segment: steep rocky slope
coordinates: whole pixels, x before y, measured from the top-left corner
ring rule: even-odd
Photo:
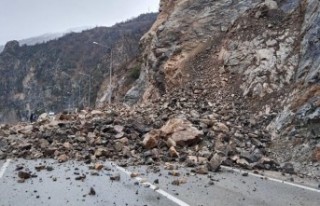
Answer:
[[[17,41],[8,42],[4,50],[0,55],[0,121],[9,121],[26,120],[32,112],[39,114],[50,111],[57,112],[67,109],[74,108],[82,108],[88,106],[94,106],[96,98],[102,83],[109,74],[111,51],[113,52],[113,67],[114,73],[124,73],[130,68],[125,66],[129,62],[133,61],[131,68],[136,67],[133,60],[139,54],[139,41],[142,35],[149,30],[156,18],[156,14],[145,14],[131,20],[121,23],[109,28],[99,27],[79,33],[71,33],[61,38],[44,43],[31,46],[22,45],[21,47]],[[93,45],[94,41],[99,43],[104,46]]]
[[[272,139],[271,154],[281,162],[294,162],[295,166],[303,170],[309,166],[319,176],[319,164],[314,162],[320,162],[320,146],[319,139],[320,135],[319,74],[320,49],[319,44],[320,2],[315,0],[246,0],[242,1],[222,0],[217,1],[199,0],[179,0],[175,1],[163,0],[161,4],[161,11],[156,22],[148,33],[144,35],[141,43],[144,49],[142,55],[142,71],[140,77],[132,88],[128,92],[125,98],[127,104],[156,102],[164,94],[176,96],[176,90],[182,90],[193,91],[193,94],[212,102],[212,107],[219,111],[230,108],[234,113],[219,113],[228,120],[242,119],[243,126],[247,124],[254,130],[267,132],[259,138],[268,136]],[[231,136],[238,135],[236,131]]]

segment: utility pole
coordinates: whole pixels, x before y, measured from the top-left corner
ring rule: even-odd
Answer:
[[[111,56],[110,60],[111,58],[110,63],[110,73],[109,71],[110,75],[109,78],[110,76],[109,83],[110,92],[109,99],[109,104],[111,104],[112,96],[112,90],[113,92],[112,87],[112,73],[113,59],[113,51],[111,48]]]
[[[83,75],[89,77],[89,95],[88,93],[89,98],[88,103],[89,101],[89,107],[91,107],[91,88],[92,80],[92,76],[87,74],[81,73],[78,74]]]
[[[113,50],[111,46],[110,62],[109,78],[109,92],[110,90],[109,94],[108,103],[111,104],[113,90],[112,87],[112,75],[113,59]],[[100,46],[104,48],[110,49],[110,47],[108,47],[97,42],[93,42],[93,44]]]

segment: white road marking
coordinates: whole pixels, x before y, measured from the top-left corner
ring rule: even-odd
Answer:
[[[139,177],[137,177],[133,178],[139,182],[144,185],[148,185],[149,187],[149,188],[162,195],[173,202],[180,206],[190,206],[190,205],[179,199],[173,196],[165,191],[154,185],[149,182],[143,182],[143,179]],[[126,169],[119,166],[115,164],[113,165],[120,171],[124,173],[130,177],[132,173],[131,172],[126,170]]]
[[[320,193],[320,190],[318,189],[313,188],[309,187],[294,183],[270,177],[261,175],[246,171],[247,170],[242,170],[225,166],[221,166],[221,168],[231,171],[235,171],[236,172],[241,173],[245,172],[253,176],[261,178],[267,178],[269,180],[279,183],[281,183],[292,186],[307,190]]]
[[[0,180],[2,178],[5,172],[8,167],[11,160],[12,159],[7,159],[3,166],[1,167],[0,172]]]

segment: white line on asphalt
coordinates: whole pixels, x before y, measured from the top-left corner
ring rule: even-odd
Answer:
[[[270,177],[261,175],[246,171],[247,170],[240,170],[238,169],[225,166],[221,166],[221,168],[231,171],[235,171],[236,172],[241,173],[245,172],[253,176],[261,178],[267,178],[269,180],[276,182],[285,184],[296,187],[311,191],[320,193],[320,190],[318,189],[313,188],[290,182],[285,181]]]
[[[2,178],[5,172],[8,167],[11,160],[12,159],[7,159],[3,166],[1,167],[0,172],[0,180]]]
[[[167,198],[180,206],[190,206],[190,205],[179,199],[175,197],[163,190],[158,188],[158,187],[154,185],[149,182],[143,182],[143,179],[139,177],[137,177],[133,178],[144,185],[148,185],[150,189],[151,189]],[[126,174],[130,177],[132,173],[131,172],[126,170],[126,169],[114,164],[115,167],[120,171]]]

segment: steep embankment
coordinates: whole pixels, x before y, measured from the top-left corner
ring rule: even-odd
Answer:
[[[58,39],[45,43],[32,46],[19,46],[17,41],[8,42],[4,50],[0,55],[0,121],[15,121],[27,119],[30,113],[39,113],[51,111],[57,112],[70,108],[82,108],[88,106],[94,106],[96,98],[102,83],[109,74],[111,47],[113,54],[113,67],[114,73],[118,73],[126,71],[130,69],[126,65],[134,59],[139,53],[139,40],[144,33],[149,30],[156,18],[156,14],[146,14],[134,19],[121,23],[109,28],[100,27],[78,33],[72,33]],[[100,43],[103,47],[93,44],[94,41]],[[136,78],[133,74],[127,78]],[[133,62],[131,68],[136,66]]]
[[[142,55],[142,71],[139,79],[126,95],[126,104],[157,102],[163,94],[179,97],[175,91],[191,91],[194,95],[212,102],[212,106],[221,115],[219,121],[230,123],[235,129],[227,135],[238,137],[240,135],[243,143],[251,139],[250,135],[240,132],[244,128],[257,132],[258,139],[271,138],[269,146],[271,154],[281,162],[293,162],[297,168],[304,169],[309,165],[310,169],[319,175],[316,162],[320,161],[320,151],[319,138],[320,134],[319,73],[320,49],[319,44],[320,2],[315,0],[277,0],[249,0],[239,1],[221,0],[217,1],[197,0],[180,0],[176,1],[165,0],[161,2],[161,11],[156,22],[148,33],[144,35],[141,44],[144,49]],[[247,152],[251,153],[255,150],[247,148]]]

